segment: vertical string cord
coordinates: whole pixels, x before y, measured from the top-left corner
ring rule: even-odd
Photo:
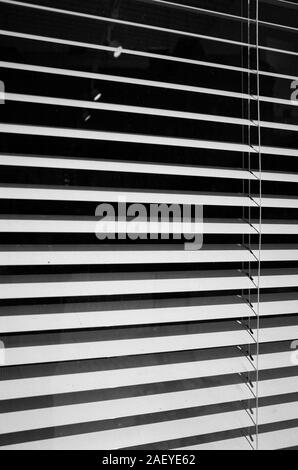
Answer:
[[[247,87],[247,76],[243,71],[241,74],[241,89],[243,94],[248,92]],[[242,112],[241,117],[243,118],[247,118],[247,112],[250,100],[245,101],[242,98],[241,103],[241,108]],[[241,21],[241,41],[244,42],[246,41],[246,34],[245,23]],[[247,133],[249,133],[249,127],[242,126],[242,142],[245,143],[247,137]],[[242,169],[247,170],[247,161],[246,152],[242,152]],[[246,59],[242,48],[241,59],[241,66],[243,69],[246,68]],[[242,181],[242,191],[243,195],[246,195],[248,182],[244,179]],[[246,0],[241,0],[241,16],[246,17],[246,11],[244,7]],[[246,247],[247,236],[248,235],[242,234],[242,245]],[[245,220],[246,218],[246,211],[245,207],[242,207],[242,219]],[[246,264],[243,260],[241,264],[243,272],[245,272]],[[242,298],[245,298],[246,294],[244,288],[241,291]],[[244,315],[242,315],[242,321],[248,321],[248,318]]]
[[[251,145],[251,72],[250,74],[251,66],[251,49],[249,46],[248,49],[247,66],[248,70],[247,81],[247,86],[248,90],[247,91],[250,98],[248,102],[248,119],[249,123],[247,136],[249,149],[248,154],[248,171],[251,172],[251,153],[250,149]],[[251,20],[251,14],[250,16],[251,8],[251,2],[252,1],[248,0],[248,9],[247,14],[248,18],[248,22],[247,39],[250,47],[250,42],[251,34],[250,36]],[[251,196],[251,182],[249,179],[248,184],[248,195]],[[251,224],[251,211],[249,206],[248,208],[248,216],[249,224]],[[251,250],[251,236],[252,235],[248,234],[248,245]],[[248,268],[249,276],[251,276],[251,264],[249,260],[248,264]],[[248,326],[251,331],[251,317],[249,314],[248,321]],[[247,347],[250,357],[251,355],[251,347],[250,342]],[[248,298],[251,305],[251,293],[249,289]],[[248,373],[249,380],[251,379],[249,371]]]
[[[260,124],[261,118],[260,91],[260,66],[259,43],[259,0],[256,0],[256,50],[257,72],[257,103],[258,125],[258,150],[259,158],[258,156],[259,168],[259,190],[260,194],[259,213],[259,235],[258,258],[258,277],[257,300],[257,316],[256,349],[256,450],[259,450],[259,354],[260,346],[259,348],[260,326],[260,293],[261,271],[262,240],[262,159],[261,136],[261,128]]]

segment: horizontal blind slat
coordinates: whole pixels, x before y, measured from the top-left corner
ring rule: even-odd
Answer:
[[[84,159],[59,156],[16,155],[14,154],[0,154],[0,165],[5,166],[69,169],[110,172],[138,173],[151,174],[159,174],[180,176],[203,177],[238,179],[245,179],[255,181],[260,180],[261,176],[263,181],[273,181],[298,183],[298,174],[294,173],[262,171],[262,174],[255,170],[245,170],[238,168],[234,168],[199,166],[195,166],[167,164],[145,162],[97,159]]]
[[[298,125],[275,122],[259,121],[213,114],[192,113],[184,111],[145,107],[110,103],[106,102],[99,102],[61,98],[45,96],[29,95],[14,93],[5,93],[5,100],[15,102],[39,104],[66,107],[83,108],[124,113],[129,113],[164,117],[168,117],[176,119],[184,119],[200,121],[215,122],[235,125],[256,127],[260,126],[266,128],[298,132]]]
[[[155,300],[151,302],[143,299],[141,307],[137,302],[126,302],[125,308],[118,302],[83,302],[79,304],[60,304],[5,307],[0,307],[0,329],[2,333],[61,330],[110,327],[136,325],[144,325],[170,323],[180,323],[194,321],[209,321],[217,319],[248,318],[254,318],[258,307],[257,297],[251,295],[249,301],[243,296],[220,296],[201,298],[190,298],[186,301],[176,299],[165,302]],[[279,316],[297,313],[298,296],[287,294],[262,294],[262,300],[259,307],[259,316]]]
[[[139,23],[122,19],[85,13],[81,11],[76,11],[64,9],[29,3],[21,2],[14,0],[0,0],[0,3],[8,4],[25,8],[29,8],[42,11],[70,16],[74,17],[83,18],[95,21],[104,22],[141,29],[166,33],[198,39],[227,44],[254,49],[258,47],[253,43],[248,43],[241,41],[237,41],[220,37],[200,34],[196,33],[158,26],[145,23]],[[259,44],[258,49],[277,53],[293,55],[298,55],[298,52],[266,46]]]
[[[164,337],[158,338],[154,337],[130,340],[106,341],[86,343],[62,344],[57,344],[53,345],[10,348],[6,348],[5,355],[6,366],[68,361],[83,360],[94,358],[107,358],[146,354],[152,354],[177,351],[198,350],[203,349],[252,344],[255,344],[255,338],[246,330],[238,330],[235,322],[235,328],[231,331],[173,336]],[[261,328],[259,333],[260,343],[268,343],[278,341],[296,340],[298,327],[286,326],[273,328]]]
[[[118,75],[104,74],[79,70],[68,69],[53,67],[48,67],[39,65],[4,61],[0,61],[0,67],[16,70],[27,71],[47,74],[81,78],[85,78],[93,80],[100,80],[112,82],[137,85],[158,88],[162,88],[180,91],[198,93],[202,94],[224,96],[244,100],[248,100],[257,101],[258,97],[252,94],[242,93],[219,89],[214,89],[188,85],[181,83],[173,83],[154,80],[149,80],[133,77],[122,76]],[[295,106],[296,104],[294,100],[290,100],[273,97],[264,96],[260,95],[259,100],[265,102]]]
[[[20,449],[51,449],[54,445],[56,449],[90,449],[99,448],[99,441],[101,449],[114,449],[151,443],[157,440],[161,441],[172,440],[195,435],[203,428],[205,434],[242,428],[250,428],[253,424],[251,417],[245,409],[240,411],[228,412],[211,416],[203,416],[166,422],[131,427],[71,436],[48,439],[22,444],[14,444],[10,446],[4,446],[1,448]],[[260,424],[266,424],[293,419],[297,416],[297,407],[296,403],[287,403],[285,404],[273,405],[260,408]]]
[[[137,227],[131,227],[129,222],[125,222],[125,229],[122,227],[121,222],[109,223],[108,227],[102,227],[96,218],[88,217],[83,218],[61,217],[51,217],[21,216],[3,217],[0,218],[0,233],[85,233],[126,233],[128,229],[130,233],[148,233],[148,226],[147,222],[139,222]],[[258,221],[253,220],[249,223],[240,219],[204,219],[203,234],[210,234],[220,233],[225,234],[258,234],[260,231],[260,225]],[[267,234],[298,234],[298,221],[282,221],[278,220],[272,221],[269,220],[262,223],[262,233]],[[188,224],[184,224],[178,227],[185,233],[202,233],[202,225]],[[151,227],[151,233],[176,233],[175,227],[171,224],[164,228],[161,224],[156,224],[155,230]]]
[[[257,261],[259,256],[258,247],[253,246],[249,249],[244,246],[236,245],[205,245],[199,250],[187,251],[179,245],[166,248],[147,245],[143,248],[138,245],[123,248],[117,245],[101,247],[96,245],[54,246],[32,245],[0,245],[0,266],[23,266],[30,265],[34,266],[51,265],[72,265],[97,264],[101,265],[120,264],[158,264],[187,263],[242,262]],[[298,260],[298,245],[280,245],[263,245],[261,255],[262,261],[293,261]]]
[[[139,57],[143,57],[155,59],[159,59],[167,61],[201,66],[215,68],[217,69],[230,70],[243,73],[248,73],[253,75],[257,75],[257,70],[249,69],[231,65],[226,65],[218,63],[197,60],[167,55],[122,48],[120,50],[121,53]],[[115,53],[119,53],[119,47],[115,47],[102,45],[91,43],[62,39],[55,37],[43,36],[0,29],[0,35],[11,37],[17,37],[23,39],[33,40],[42,42],[46,42],[54,44],[60,44],[76,47],[85,48],[93,50],[98,50]],[[276,73],[259,70],[259,75],[285,79],[294,80],[297,78],[293,75]]]
[[[78,392],[106,388],[127,387],[162,382],[169,382],[177,380],[186,380],[195,378],[210,377],[214,377],[226,374],[234,374],[252,372],[256,370],[253,362],[249,361],[244,354],[243,356],[204,360],[199,361],[141,367],[126,369],[115,369],[111,370],[57,375],[49,376],[43,376],[28,378],[20,378],[13,380],[4,380],[0,381],[0,393],[8,399],[14,399],[47,395],[50,389],[53,395],[58,394]],[[266,354],[259,353],[259,370],[286,368],[284,369],[288,369],[293,366],[289,360],[289,351]],[[252,356],[255,361],[257,356]]]
[[[0,123],[0,132],[11,134],[17,134],[42,136],[77,139],[95,140],[128,143],[135,143],[155,145],[180,147],[191,148],[201,148],[217,150],[226,150],[259,154],[259,148],[255,145],[240,144],[202,140],[180,138],[159,136],[136,134],[131,134],[112,132],[96,131],[79,129],[47,127]],[[298,150],[289,148],[261,146],[261,150],[263,154],[281,155],[298,157]]]
[[[192,390],[185,390],[176,392],[153,395],[149,395],[79,404],[53,407],[4,413],[0,425],[0,432],[4,433],[26,431],[34,429],[40,429],[55,426],[64,426],[84,422],[91,422],[167,411],[174,410],[180,410],[194,407],[203,406],[247,400],[254,398],[253,391],[249,389],[246,383],[211,387]],[[259,398],[298,392],[298,376],[278,379],[259,381]],[[205,433],[203,428],[196,432]],[[255,388],[257,382],[252,382]]]

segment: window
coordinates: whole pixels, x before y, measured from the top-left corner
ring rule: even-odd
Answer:
[[[0,0],[0,73],[1,87],[0,276],[0,397],[1,401],[0,446],[5,449],[283,449],[297,446],[298,409],[297,404],[298,223],[297,108],[297,4],[280,0],[84,0],[40,0],[22,1]],[[151,209],[160,203],[166,212],[158,213],[149,228]],[[182,208],[187,216],[181,221]]]

